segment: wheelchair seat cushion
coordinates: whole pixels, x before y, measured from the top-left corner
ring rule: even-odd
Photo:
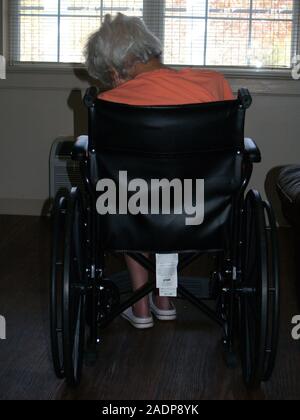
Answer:
[[[286,167],[281,170],[278,181],[277,186],[278,191],[282,204],[283,211],[284,215],[289,222],[294,226],[300,229],[300,220],[299,216],[300,212],[300,165],[292,165]]]

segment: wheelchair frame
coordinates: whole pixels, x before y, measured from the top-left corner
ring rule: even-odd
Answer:
[[[245,139],[243,174],[243,181],[234,208],[234,218],[235,222],[230,240],[231,246],[230,255],[224,255],[224,251],[215,255],[216,267],[212,281],[215,291],[211,297],[217,302],[215,311],[181,284],[178,288],[178,294],[197,307],[223,330],[223,342],[226,364],[232,368],[238,365],[237,351],[240,350],[244,380],[248,387],[253,388],[270,379],[275,365],[278,341],[279,321],[279,260],[276,221],[270,204],[263,201],[258,192],[252,190],[245,194],[253,171],[253,164],[261,161],[261,155],[255,143],[250,139]],[[85,322],[89,327],[89,337],[85,353],[86,363],[95,363],[101,330],[109,325],[117,316],[154,290],[156,286],[153,280],[120,304],[120,294],[115,284],[106,278],[105,255],[100,249],[97,234],[96,194],[92,186],[91,175],[91,162],[96,152],[91,136],[81,138],[76,142],[72,158],[80,163],[81,175],[84,183],[83,194],[79,187],[73,188],[69,194],[58,194],[54,207],[53,251],[52,264],[51,295],[51,334],[52,350],[55,372],[59,378],[66,378],[68,385],[75,386],[80,382],[85,348]],[[97,90],[92,88],[87,91],[84,101],[89,111],[89,130],[92,130],[92,122]],[[140,253],[125,253],[154,275],[156,271],[155,264]],[[180,255],[178,269],[179,273],[199,257],[208,252],[196,252]],[[239,90],[240,107],[244,110],[250,107],[252,100],[248,90]]]

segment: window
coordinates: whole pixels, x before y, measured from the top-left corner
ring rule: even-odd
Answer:
[[[82,51],[89,34],[99,28],[104,15],[108,13],[114,14],[120,12],[127,14],[143,17],[143,0],[124,1],[96,0],[12,0],[11,15],[12,60],[16,62],[46,62],[69,63],[79,63],[83,61]]]
[[[204,65],[215,66],[244,66],[267,67],[290,67],[291,63],[293,40],[294,4],[293,0],[201,0],[197,1],[189,0],[166,0],[165,27],[165,45],[166,51],[165,60],[169,63]]]
[[[164,42],[164,60],[166,64],[179,65],[189,65],[270,68],[290,68],[292,57],[296,54],[298,45],[299,1],[295,0],[10,0],[11,26],[11,59],[13,63],[32,62],[79,63],[83,61],[82,50],[88,36],[93,31],[97,29],[106,13],[115,14],[119,12],[142,17],[148,25]]]

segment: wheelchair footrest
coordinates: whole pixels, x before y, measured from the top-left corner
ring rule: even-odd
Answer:
[[[203,277],[187,277],[179,276],[179,285],[183,286],[190,292],[194,294],[197,298],[204,299],[210,299],[210,279]],[[109,280],[113,282],[118,288],[121,294],[126,294],[132,292],[131,281],[128,272],[124,271],[124,272],[117,273],[113,275],[109,276]]]

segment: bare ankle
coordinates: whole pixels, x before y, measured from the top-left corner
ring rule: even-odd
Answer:
[[[142,301],[137,303],[133,306],[133,312],[135,316],[143,318],[147,318],[151,316],[150,312],[150,308],[148,300],[147,302]]]
[[[172,307],[170,298],[166,297],[160,297],[159,295],[155,295],[154,298],[155,305],[156,305],[158,309],[165,310],[170,310]]]

